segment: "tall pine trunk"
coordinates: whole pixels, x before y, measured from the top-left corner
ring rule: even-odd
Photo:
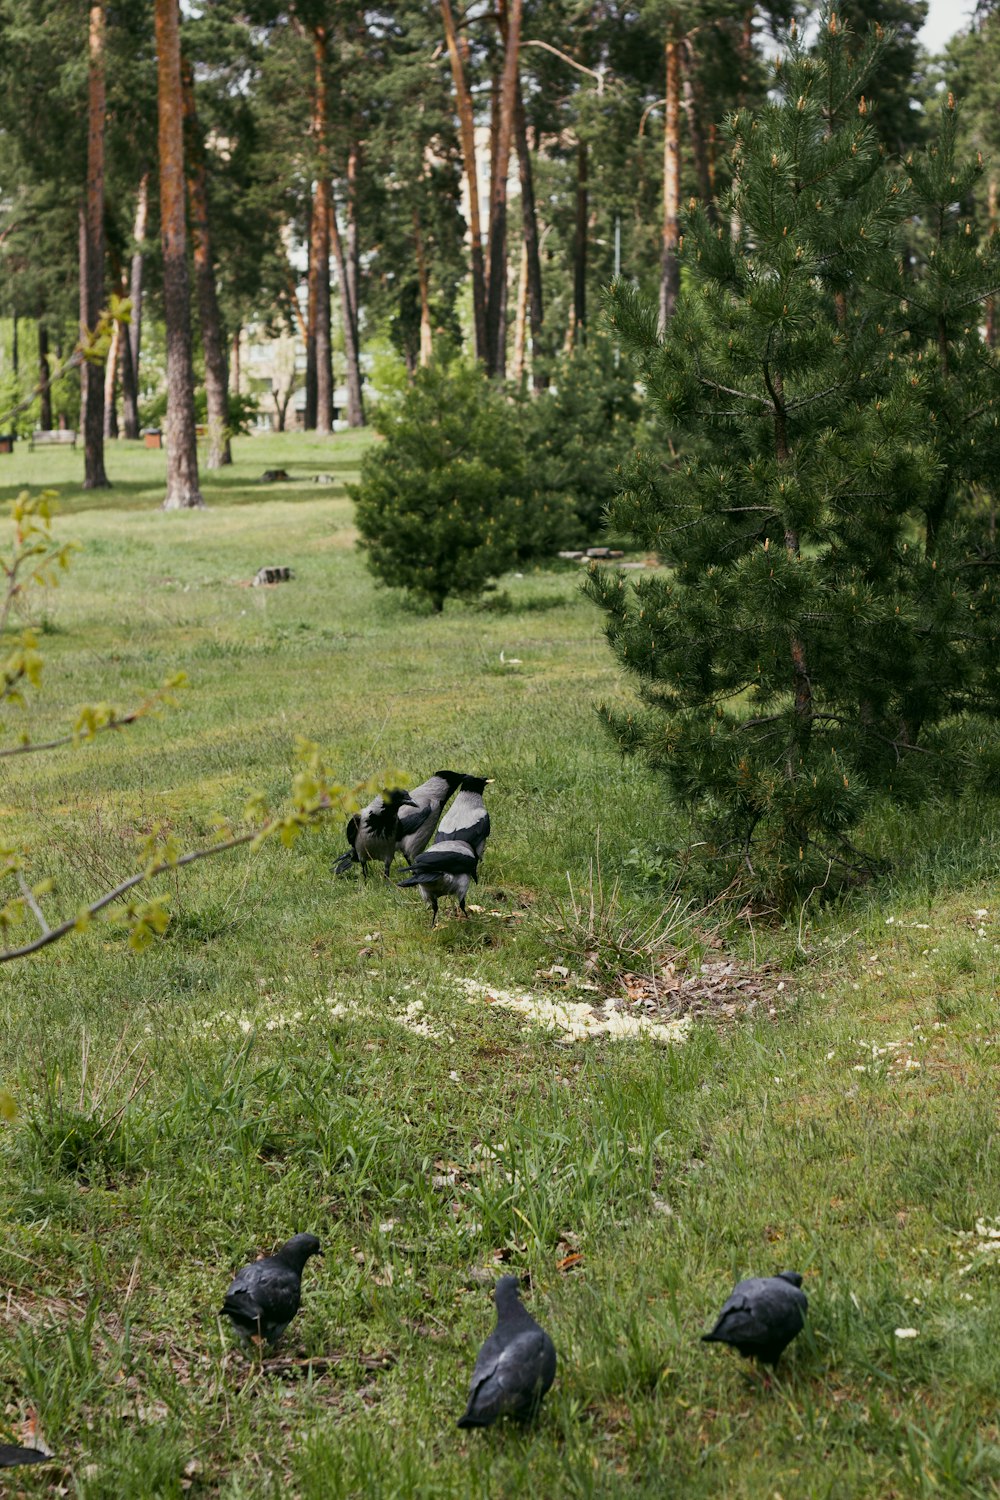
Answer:
[[[412,214],[414,237],[414,252],[417,271],[420,308],[420,345],[419,360],[421,368],[430,365],[433,351],[433,341],[429,294],[429,278],[419,214],[415,205]]]
[[[186,251],[185,195],[183,144],[183,117],[178,0],[155,0],[155,23],[158,87],[158,136],[163,283],[167,344],[167,413],[166,428],[167,489],[163,509],[195,508],[205,505],[199,486],[194,404],[194,384],[190,316],[190,292]]]
[[[538,226],[533,177],[522,90],[518,79],[514,117],[515,142],[518,157],[522,212],[523,269],[526,280],[526,298],[530,318],[531,340],[530,360],[533,385],[536,390],[543,388],[546,382],[540,359],[541,339],[544,313]]]
[[[89,6],[88,45],[88,133],[86,198],[80,214],[80,311],[81,337],[85,340],[98,323],[104,292],[104,139],[105,117],[105,11],[103,2]],[[104,380],[101,365],[85,360],[81,368],[81,422],[84,438],[85,469],[83,487],[89,489],[109,486],[104,461]]]
[[[182,79],[188,196],[190,212],[194,274],[198,301],[202,344],[204,356],[208,439],[207,469],[217,469],[232,463],[228,426],[227,376],[225,344],[215,278],[210,229],[204,144],[198,123],[193,74],[189,58],[182,56]]]
[[[144,171],[139,182],[133,231],[134,248],[130,267],[129,290],[131,310],[127,353],[122,349],[121,368],[123,407],[123,435],[126,439],[137,440],[139,436],[138,389],[142,314],[144,257],[143,247],[147,227],[149,188],[149,171]]]
[[[52,430],[52,402],[51,397],[48,329],[44,322],[39,319],[38,326],[38,352],[40,415],[40,425],[43,430]]]
[[[501,9],[505,45],[504,62],[497,101],[498,113],[494,135],[494,158],[492,175],[489,235],[489,263],[487,284],[487,371],[492,375],[504,376],[506,361],[507,218],[508,180],[518,85],[518,58],[520,43],[522,0],[509,0],[505,18]]]
[[[717,212],[713,194],[713,175],[709,148],[703,124],[704,114],[704,102],[697,71],[697,58],[690,40],[685,38],[681,47],[682,81],[684,109],[691,145],[692,156],[700,194],[710,221],[713,225],[717,223]]]
[[[670,17],[671,32],[665,45],[665,69],[666,79],[665,102],[663,182],[663,212],[659,312],[660,329],[665,330],[673,314],[679,289],[679,209],[680,175],[679,171],[680,47],[675,34],[676,20]]]
[[[347,175],[346,223],[346,282],[349,290],[351,326],[349,341],[345,332],[346,381],[347,387],[347,422],[352,428],[365,425],[360,359],[359,325],[360,263],[358,220],[358,180],[360,165],[360,145],[353,141],[348,152]],[[337,213],[333,206],[334,221]]]
[[[328,139],[327,34],[326,26],[318,25],[313,28],[314,64],[314,86],[312,131],[314,140],[316,180],[313,204],[313,221],[311,241],[311,269],[315,267],[315,319],[314,326],[316,386],[316,432],[326,435],[332,431],[333,395],[330,302],[330,233],[329,224],[331,199]]]
[[[460,47],[450,0],[440,0],[440,4],[451,66],[460,128],[460,136],[469,202],[469,221],[475,354],[478,359],[485,361],[487,357],[486,312],[486,292],[475,145],[475,133],[472,100],[462,53]]]
[[[118,432],[116,401],[118,378],[119,351],[122,342],[121,333],[122,327],[121,323],[115,323],[112,333],[111,341],[105,365],[104,378],[103,427],[105,438],[117,438]]]
[[[316,261],[313,251],[313,242],[315,218],[315,198],[310,205],[310,216],[307,281],[306,342],[305,401],[303,423],[305,430],[315,430],[316,424],[317,397],[316,374],[316,326],[317,304]]]
[[[521,385],[525,374],[525,364],[528,294],[528,254],[526,242],[522,241],[518,278],[518,285],[515,317],[512,378],[515,384]]]
[[[570,348],[585,342],[588,221],[588,154],[586,141],[579,140],[577,148],[576,209],[574,243],[574,284],[573,317],[570,329]]]
[[[345,349],[346,379],[348,400],[347,407],[347,419],[350,427],[364,426],[364,414],[357,332],[358,324],[356,307],[353,300],[357,279],[351,275],[349,254],[345,254],[344,240],[340,233],[335,204],[331,194],[329,229],[334,258],[337,266],[341,302]]]

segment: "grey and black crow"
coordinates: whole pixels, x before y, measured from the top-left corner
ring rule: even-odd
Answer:
[[[464,773],[441,769],[408,793],[415,806],[400,813],[398,824],[397,850],[409,865],[428,845],[436,829],[444,806],[464,779]]]
[[[354,863],[360,863],[363,877],[367,878],[367,865],[370,860],[382,860],[386,878],[395,854],[400,833],[399,824],[401,814],[407,809],[418,806],[405,789],[397,788],[383,795],[376,796],[361,812],[352,816],[347,823],[346,834],[350,847],[333,865],[334,874],[345,875]]]
[[[399,882],[400,887],[418,886],[422,897],[432,910],[432,926],[436,923],[439,897],[446,895],[454,896],[463,915],[467,915],[465,902],[469,884],[478,878],[478,868],[490,830],[490,819],[481,795],[490,778],[465,776],[461,782],[458,794],[442,819],[432,846],[413,858],[406,879]]]
[[[520,1283],[516,1276],[505,1276],[498,1281],[494,1295],[497,1312],[496,1328],[483,1344],[476,1361],[471,1381],[467,1409],[456,1425],[463,1428],[489,1426],[504,1414],[523,1419],[533,1416],[554,1380],[557,1360],[555,1347],[550,1337],[529,1314],[520,1301]]]
[[[279,1339],[299,1309],[301,1297],[301,1279],[304,1266],[311,1256],[322,1253],[319,1238],[304,1232],[291,1238],[274,1255],[260,1259],[244,1267],[233,1280],[226,1294],[220,1314],[227,1316],[244,1345],[253,1336],[264,1337],[272,1346]]]
[[[775,1368],[782,1352],[803,1328],[808,1301],[801,1289],[802,1277],[798,1272],[786,1271],[772,1277],[752,1277],[739,1282],[724,1305],[714,1329],[702,1336],[703,1341],[724,1343],[736,1348],[743,1357],[753,1357]]]

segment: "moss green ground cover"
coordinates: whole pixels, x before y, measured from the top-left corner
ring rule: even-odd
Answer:
[[[946,809],[869,831],[900,856],[883,888],[786,924],[728,921],[718,933],[751,985],[727,1012],[693,1020],[679,1045],[602,1038],[566,1044],[483,993],[566,996],[538,971],[585,963],[569,931],[566,874],[584,891],[598,846],[605,891],[622,878],[605,936],[655,920],[658,905],[628,852],[671,841],[679,827],[637,767],[622,766],[603,740],[593,704],[621,691],[595,616],[570,569],[504,580],[509,608],[452,607],[435,620],[374,587],[353,547],[350,501],[308,476],[356,471],[358,439],[240,441],[234,470],[206,482],[206,513],[160,514],[162,454],[111,452],[112,493],[80,494],[81,456],[51,451],[0,459],[1,495],[53,483],[64,496],[61,530],[85,544],[66,584],[44,607],[46,682],[31,732],[56,731],[81,701],[134,702],[175,668],[192,681],[175,711],[89,748],[3,764],[0,810],[6,834],[32,838],[68,910],[133,869],[135,840],[159,820],[191,846],[258,788],[277,800],[290,778],[296,734],[321,741],[347,781],[393,766],[416,780],[445,764],[489,773],[494,833],[468,925],[447,916],[433,934],[415,892],[329,877],[344,840],[339,823],[295,846],[209,861],[170,884],[174,919],[166,939],[137,957],[119,929],[102,925],[0,973],[0,1080],[20,1109],[1,1129],[0,1437],[16,1437],[32,1412],[58,1466],[12,1472],[12,1493],[92,1496],[551,1496],[820,1497],[996,1494],[1000,1477],[1000,1165],[995,1074],[999,823],[991,808]],[[560,1372],[535,1428],[459,1434],[467,1375],[492,1318],[482,1272],[531,1271],[530,1305],[556,1338]],[[299,1228],[320,1234],[327,1254],[306,1270],[304,1306],[281,1351],[292,1368],[253,1368],[215,1318],[232,1270]],[[804,1272],[812,1319],[768,1390],[730,1353],[698,1343],[735,1277],[790,1267]],[[295,582],[264,591],[244,586],[261,564],[291,564]],[[281,464],[293,480],[263,488],[256,476]]]

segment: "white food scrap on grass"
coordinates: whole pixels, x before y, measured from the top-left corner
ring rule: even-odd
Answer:
[[[565,1044],[601,1036],[617,1040],[638,1038],[645,1035],[662,1044],[677,1044],[686,1040],[690,1027],[690,1018],[684,1017],[664,1022],[654,1022],[643,1016],[631,1016],[620,1011],[613,1000],[605,1000],[603,1004],[555,1000],[528,992],[507,991],[469,978],[458,977],[455,982],[468,1003],[495,1004],[518,1013],[545,1030],[558,1034],[559,1041]]]
[[[996,1263],[1000,1258],[1000,1218],[991,1219],[977,1218],[974,1231],[959,1231],[956,1235],[957,1244],[956,1249],[963,1260],[959,1267],[959,1275],[964,1276],[977,1270],[982,1266]]]

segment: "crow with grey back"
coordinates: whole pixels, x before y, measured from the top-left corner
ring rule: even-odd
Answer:
[[[458,794],[443,817],[431,847],[413,858],[405,879],[399,882],[400,887],[417,886],[424,901],[431,906],[433,927],[437,919],[439,897],[446,895],[454,896],[463,916],[467,916],[465,902],[469,884],[478,879],[478,868],[490,830],[490,819],[481,794],[491,778],[466,776],[461,781]]]
[[[554,1379],[557,1359],[552,1339],[529,1314],[520,1301],[520,1282],[516,1276],[505,1276],[498,1281],[494,1295],[497,1312],[496,1328],[483,1345],[477,1358],[471,1381],[467,1409],[458,1422],[459,1427],[465,1428],[490,1426],[505,1414],[524,1420],[534,1415]]]
[[[220,1314],[228,1317],[243,1344],[253,1337],[262,1337],[273,1346],[281,1336],[298,1311],[301,1299],[301,1279],[304,1266],[311,1256],[322,1253],[319,1238],[307,1232],[291,1237],[274,1255],[257,1260],[244,1267],[233,1280],[226,1294]]]
[[[786,1271],[772,1277],[752,1277],[739,1282],[724,1305],[714,1328],[701,1339],[707,1342],[721,1342],[736,1348],[743,1357],[753,1357],[775,1368],[783,1351],[802,1329],[808,1304],[805,1294],[801,1291],[802,1277],[798,1272]]]
[[[409,796],[414,806],[401,812],[398,821],[397,850],[409,865],[428,845],[436,829],[444,806],[465,778],[464,773],[441,769],[410,791]]]
[[[352,816],[346,825],[346,834],[350,847],[333,865],[334,874],[345,875],[355,863],[360,863],[363,877],[367,879],[367,867],[370,860],[382,861],[387,879],[400,835],[399,823],[406,810],[417,805],[405,789],[398,788],[376,797],[361,812]]]

